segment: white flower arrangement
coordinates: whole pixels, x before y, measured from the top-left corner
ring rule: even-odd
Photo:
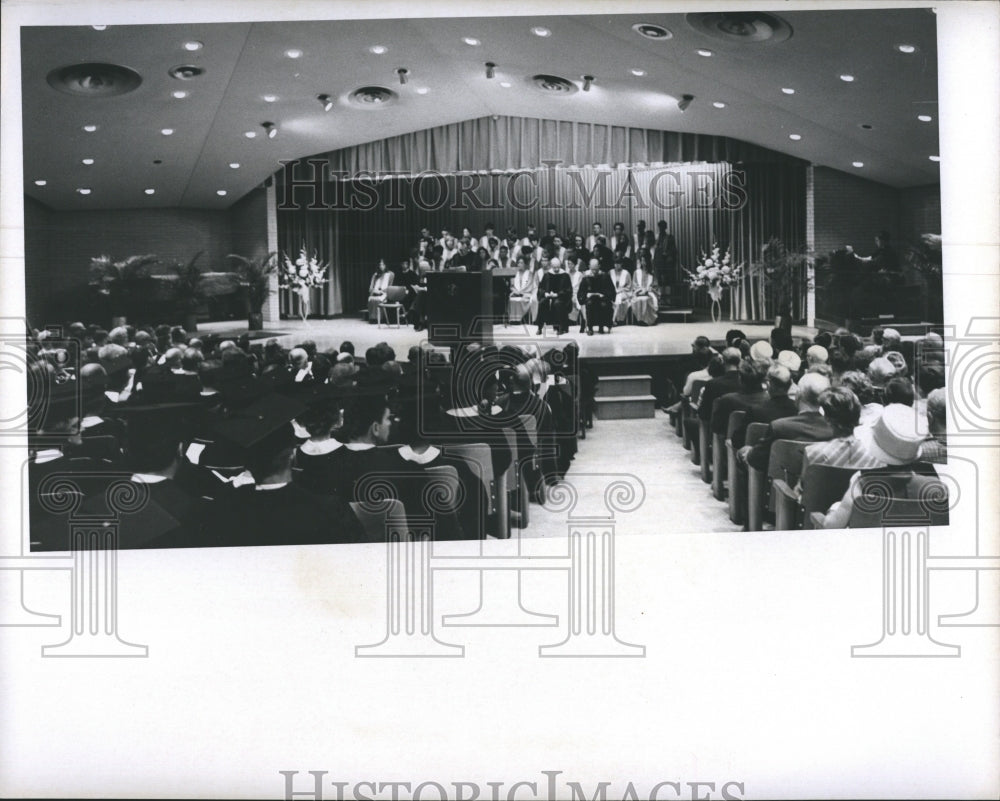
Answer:
[[[298,258],[293,262],[286,254],[282,254],[284,266],[279,275],[279,283],[281,288],[296,291],[300,291],[320,286],[328,281],[329,263],[319,261],[318,256],[315,251],[310,258],[304,244],[300,249]]]
[[[722,254],[719,247],[714,242],[709,255],[702,251],[701,259],[694,272],[686,269],[684,271],[687,275],[686,282],[692,289],[707,288],[711,297],[715,300],[720,299],[723,289],[738,283],[742,276],[743,264],[733,265],[730,250]]]

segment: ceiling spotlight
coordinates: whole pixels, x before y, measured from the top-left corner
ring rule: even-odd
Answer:
[[[853,163],[852,161],[852,166],[856,168],[862,168],[864,165],[864,163],[860,161],[854,161]]]
[[[545,27],[540,26],[536,26],[531,29],[532,33],[535,35],[543,38],[551,36],[551,30]]]
[[[713,51],[706,49],[698,49],[697,52],[698,55],[704,57],[709,57],[713,56]]]
[[[802,136],[799,134],[790,134],[789,137],[790,140],[797,141],[801,140]]]
[[[95,30],[98,31],[102,31],[106,29],[108,25],[94,25],[90,26]]]
[[[377,55],[381,55],[386,53],[388,49],[385,45],[374,45],[369,48],[370,52]]]
[[[302,50],[293,48],[285,51],[285,55],[289,58],[293,59],[297,59],[301,57],[303,53]]]
[[[333,107],[334,103],[333,99],[330,95],[326,94],[322,94],[317,97],[317,100],[322,104],[324,112],[329,112]]]
[[[787,95],[791,95],[795,94],[795,88],[784,87],[781,89],[782,93],[783,93]]]
[[[426,95],[429,91],[430,90],[426,87],[420,87],[416,89],[416,93],[422,95]]]
[[[95,132],[98,128],[98,126],[93,124],[88,124],[81,127],[86,132]]]
[[[584,75],[583,78],[584,82],[583,87],[583,91],[589,92],[594,81],[594,77],[589,75]]]
[[[492,62],[485,62],[486,72],[486,79],[493,79],[495,76],[495,70],[496,64]]]
[[[477,46],[481,45],[481,41],[474,37],[464,37],[463,39],[464,43],[470,46]]]
[[[173,134],[174,133],[174,129],[170,128],[163,128],[165,129],[161,129],[161,134],[165,136],[169,136]]]
[[[510,82],[506,81],[501,81],[499,85],[503,88],[507,89],[511,88],[512,84]]]
[[[240,168],[241,164],[237,162],[233,162],[228,165],[231,169],[236,169]]]
[[[839,76],[841,81],[848,82],[853,82],[855,79],[853,75],[847,74],[843,74]]]
[[[272,94],[267,94],[262,96],[262,98],[265,102],[272,103],[277,100],[277,96]]]
[[[177,99],[183,99],[187,97],[189,93],[183,90],[177,90],[172,92],[172,96]]]
[[[647,74],[645,70],[636,68],[631,69],[631,74],[637,77],[642,77]]]
[[[726,107],[726,103],[719,101],[714,101],[712,105],[716,108],[721,109]]]
[[[902,43],[896,45],[896,49],[900,52],[906,54],[911,54],[917,51],[917,46],[910,44]]]
[[[143,192],[147,195],[151,195],[155,194],[155,189],[153,188],[146,188]]]
[[[409,71],[407,68],[403,68],[401,67],[396,70],[401,85],[405,85],[407,83]]]
[[[76,190],[79,194],[83,195],[87,195],[91,194],[92,189],[84,187],[81,187]]]
[[[934,162],[939,162],[940,160],[940,156],[936,155],[931,155],[928,159]]]
[[[184,49],[190,51],[197,51],[203,48],[203,43],[199,41],[189,41],[184,43]]]
[[[92,158],[83,158],[81,163],[84,165],[93,165],[94,163],[94,159]]]
[[[220,189],[215,192],[219,196],[226,196],[227,194],[227,190],[221,189]]]
[[[43,187],[47,185],[47,181],[43,179],[38,179],[34,181],[35,186]]]
[[[255,138],[257,134],[256,133],[255,131],[246,131],[244,135],[245,135],[246,138],[251,139]]]
[[[922,122],[931,122],[933,118],[931,115],[922,114],[917,116],[917,119]]]
[[[683,112],[687,110],[687,109],[695,98],[695,96],[690,94],[683,94],[681,99],[677,104],[680,111]]]
[[[264,121],[262,124],[268,138],[272,139],[276,137],[278,130],[274,123],[269,121]]]

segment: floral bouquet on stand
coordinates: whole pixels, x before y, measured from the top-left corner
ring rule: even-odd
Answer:
[[[709,296],[712,300],[712,318],[715,323],[721,320],[721,299],[724,289],[738,283],[742,276],[743,264],[733,265],[729,249],[723,254],[714,242],[710,254],[702,252],[700,261],[694,272],[686,269],[684,271],[687,275],[686,282],[691,289],[707,288]]]
[[[311,258],[303,244],[299,252],[298,258],[293,262],[288,255],[283,254],[283,268],[279,274],[279,288],[295,292],[299,299],[301,317],[304,322],[309,314],[311,303],[311,290],[325,284],[328,280],[329,263],[319,261],[315,250]]]

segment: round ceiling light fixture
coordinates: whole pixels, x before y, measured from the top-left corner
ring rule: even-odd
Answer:
[[[179,65],[169,69],[168,74],[172,77],[179,80],[191,80],[204,74],[205,70],[203,68],[192,65]]]
[[[350,93],[349,100],[352,104],[358,107],[368,109],[378,109],[386,107],[396,100],[397,94],[393,91],[385,87],[379,86],[365,86],[357,89]]]
[[[544,74],[535,74],[530,80],[533,86],[540,91],[553,95],[560,95],[567,96],[575,93],[579,90],[575,83],[559,76]]]
[[[731,42],[776,44],[786,40],[792,36],[792,28],[786,21],[776,15],[757,11],[741,12],[708,12],[690,13],[686,15],[686,22],[697,31],[713,38]]]
[[[47,82],[53,88],[66,94],[89,97],[106,97],[122,95],[135,90],[142,82],[142,77],[135,71],[122,65],[94,62],[64,66],[53,70],[47,76]]]
[[[669,29],[654,23],[636,23],[631,26],[633,31],[647,39],[662,41],[671,39],[673,35]]]

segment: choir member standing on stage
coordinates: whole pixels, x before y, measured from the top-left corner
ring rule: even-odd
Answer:
[[[604,334],[606,326],[610,330],[611,324],[612,304],[615,292],[609,275],[599,269],[599,260],[591,258],[588,271],[581,280],[577,296],[579,302],[583,308],[583,314],[580,331],[583,332],[585,320],[588,335],[593,335],[595,325]]]
[[[632,258],[632,244],[628,235],[625,231],[624,223],[616,222],[613,228],[613,233],[610,244],[610,248],[615,254],[619,254],[623,258]]]
[[[377,307],[385,301],[387,287],[393,285],[394,276],[393,272],[387,269],[384,259],[380,259],[377,269],[372,275],[369,288],[368,307],[368,322],[374,324],[377,319]]]
[[[590,255],[598,259],[602,270],[608,271],[611,270],[614,263],[614,254],[612,250],[607,247],[606,240],[603,234],[597,236],[596,240],[590,251]]]
[[[540,241],[540,245],[543,249],[547,249],[552,246],[557,236],[557,231],[554,223],[548,223],[546,229],[546,234]]]
[[[439,265],[441,269],[445,269],[450,268],[454,257],[459,253],[459,246],[457,241],[449,235],[443,237],[441,241],[442,252]]]
[[[538,289],[538,304],[537,333],[542,334],[545,324],[551,324],[559,334],[566,333],[568,329],[567,317],[571,304],[572,285],[569,275],[562,270],[560,261],[554,257],[549,263],[550,270],[543,276]]]
[[[500,245],[498,250],[496,259],[498,269],[508,269],[512,266],[511,262],[510,253],[507,245]]]
[[[537,246],[538,241],[538,237],[536,229],[532,223],[527,226],[527,231],[525,237],[521,239],[522,246],[531,245],[533,248]],[[532,238],[534,238],[536,244],[532,245]]]
[[[421,260],[418,264],[418,272],[417,281],[410,288],[412,292],[407,314],[408,321],[413,325],[415,331],[422,331],[426,326],[426,306],[427,274],[433,270],[429,261]]]
[[[630,274],[624,268],[622,261],[619,257],[615,262],[610,274],[611,281],[615,290],[613,318],[615,326],[625,322],[631,298],[632,283]]]
[[[637,255],[640,251],[646,247],[646,224],[645,220],[640,220],[637,225],[635,240],[635,247]]]
[[[525,257],[517,259],[515,275],[511,279],[511,291],[509,299],[508,324],[511,320],[524,323],[526,314],[529,323],[535,318],[537,311],[537,283],[534,273],[529,267]]]
[[[405,260],[401,263],[402,271],[396,279],[396,284],[406,288],[406,295],[403,301],[404,308],[408,317],[416,294],[413,287],[419,283],[420,276],[413,268],[413,260]]]
[[[632,277],[632,289],[631,310],[634,318],[641,326],[655,325],[657,321],[658,300],[656,282],[651,270],[650,258],[648,253],[642,252],[636,268]]]
[[[603,236],[603,232],[601,224],[595,221],[592,225],[592,233],[587,239],[586,246],[588,250],[592,252],[598,241],[599,237]]]
[[[492,245],[490,241],[497,238],[494,232],[494,224],[491,222],[486,224],[484,233],[479,242],[480,246],[486,248],[492,254],[495,250],[496,246]]]
[[[658,223],[658,234],[655,245],[653,265],[653,270],[657,277],[657,284],[667,292],[672,301],[678,285],[677,266],[678,255],[675,237],[667,232],[667,223],[661,219]]]

